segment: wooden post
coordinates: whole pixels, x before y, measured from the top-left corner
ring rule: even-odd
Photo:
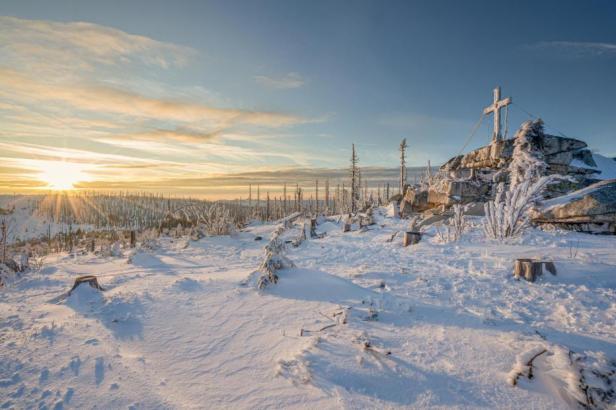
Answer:
[[[134,230],[131,230],[130,233],[130,248],[135,248],[136,244],[136,234]]]
[[[409,231],[404,233],[403,240],[403,246],[405,247],[416,244],[421,240],[421,234],[422,233],[418,232]]]

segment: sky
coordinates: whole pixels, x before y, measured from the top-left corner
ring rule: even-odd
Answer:
[[[460,152],[497,86],[513,100],[508,119],[508,137],[531,115],[542,117],[549,133],[583,139],[594,152],[616,157],[616,2],[610,1],[291,1],[51,1],[1,0],[0,13],[0,192],[34,192],[55,188],[146,190],[213,198],[245,196],[247,183],[273,186],[311,178],[338,177],[348,165],[352,143],[356,144],[361,166],[383,172],[380,182],[386,181],[397,164],[400,138],[407,138],[409,166],[440,164]],[[492,130],[491,119],[486,117],[464,151],[488,144]]]

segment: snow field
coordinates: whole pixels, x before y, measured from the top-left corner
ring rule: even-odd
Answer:
[[[159,249],[139,251],[121,258],[59,255],[48,258],[44,270],[15,280],[0,295],[0,408],[332,408],[518,408],[523,404],[545,409],[568,408],[581,397],[575,387],[576,366],[609,367],[616,354],[616,238],[566,232],[533,230],[506,245],[485,240],[477,219],[458,242],[440,243],[434,229],[429,229],[419,245],[403,248],[401,235],[387,242],[395,231],[404,229],[407,222],[385,217],[381,209],[369,231],[344,233],[335,220],[320,224],[317,230],[328,234],[322,239],[305,241],[297,248],[288,245],[285,254],[298,268],[279,271],[279,282],[260,291],[243,284],[263,260],[263,248],[276,225],[254,225],[235,236],[210,237],[190,242],[161,237]],[[543,257],[554,261],[559,273],[554,277],[546,273],[535,283],[513,280],[510,270],[516,257]],[[80,274],[95,274],[106,291],[101,293],[82,285],[67,299],[58,299]],[[526,371],[528,357],[543,349],[548,350],[534,361],[534,379],[520,377],[515,388],[509,383],[513,373]],[[298,237],[299,225],[282,235],[289,240]],[[586,358],[571,362],[569,351]]]

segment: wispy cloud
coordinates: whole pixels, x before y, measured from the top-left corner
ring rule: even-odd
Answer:
[[[553,50],[561,52],[574,57],[610,55],[616,55],[616,43],[596,42],[557,41],[544,41],[531,45],[530,48],[540,50]]]
[[[291,72],[281,77],[277,78],[261,75],[255,77],[256,82],[261,85],[267,87],[279,89],[292,89],[301,87],[306,83],[302,76],[298,73],[294,72]]]
[[[5,16],[0,16],[0,43],[4,44],[3,51],[15,61],[25,61],[43,64],[47,66],[65,64],[82,69],[91,67],[95,64],[123,64],[132,61],[166,68],[185,65],[197,52],[189,47],[159,41],[143,36],[132,34],[113,28],[85,22],[59,22],[40,20],[29,20]]]
[[[47,83],[27,76],[15,70],[0,68],[0,97],[16,99],[31,104],[39,104],[55,102],[61,102],[69,105],[78,110],[89,110],[97,113],[106,112],[124,116],[128,115],[143,118],[187,122],[208,121],[218,126],[230,126],[236,124],[243,124],[274,127],[287,126],[305,122],[306,120],[300,117],[281,113],[253,111],[212,107],[194,102],[174,100],[144,96],[129,90],[122,90],[103,85],[88,85]]]

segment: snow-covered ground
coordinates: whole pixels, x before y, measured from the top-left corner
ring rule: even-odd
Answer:
[[[45,238],[49,235],[53,237],[59,233],[68,231],[68,225],[60,223],[56,223],[40,215],[35,212],[43,196],[21,195],[0,195],[0,208],[11,211],[5,218],[9,226],[8,238],[10,243],[20,240],[25,240]],[[84,224],[73,224],[71,228],[75,231],[78,229],[85,231],[90,231],[94,227]]]
[[[396,408],[567,408],[583,398],[576,386],[580,365],[610,370],[616,355],[616,237],[532,230],[519,239],[505,245],[485,240],[479,227],[471,228],[459,242],[441,243],[432,229],[417,246],[403,247],[400,234],[388,241],[406,222],[382,216],[382,209],[370,231],[344,233],[335,221],[323,222],[317,230],[328,235],[288,248],[286,254],[298,267],[280,271],[278,283],[258,292],[247,280],[263,260],[263,248],[275,225],[252,226],[234,237],[209,237],[195,242],[161,237],[159,249],[120,258],[57,255],[48,257],[42,271],[16,279],[0,293],[0,408]],[[555,261],[557,276],[546,273],[535,283],[513,280],[511,273],[514,258],[538,257]],[[83,285],[67,298],[62,298],[77,275],[96,274],[104,290],[103,294]],[[528,360],[545,349],[534,361],[532,381],[520,376],[515,387],[511,383],[518,371],[525,373]],[[291,240],[300,234],[296,227],[283,234]]]

